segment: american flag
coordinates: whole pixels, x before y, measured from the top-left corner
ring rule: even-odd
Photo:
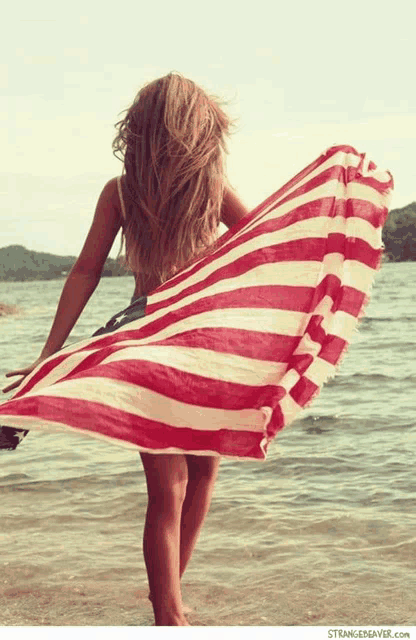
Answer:
[[[21,429],[63,430],[91,435],[153,453],[186,453],[264,460],[271,440],[317,395],[326,380],[334,374],[365,307],[376,270],[380,267],[382,250],[381,231],[388,212],[388,204],[393,185],[391,174],[380,170],[363,154],[348,146],[336,146],[329,149],[220,238],[212,251],[174,276],[149,295],[146,316],[105,335],[72,344],[47,359],[24,380],[12,399],[0,405],[0,423]]]

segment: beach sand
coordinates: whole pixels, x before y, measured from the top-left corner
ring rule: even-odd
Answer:
[[[398,625],[407,626],[416,624],[416,603],[413,589],[407,585],[393,584],[379,576],[362,576],[356,581],[353,576],[326,580],[322,577],[304,576],[302,581],[292,579],[289,573],[270,583],[263,579],[242,583],[239,588],[185,581],[183,587],[184,601],[194,610],[186,616],[192,626],[310,626]],[[0,624],[5,626],[150,626],[154,623],[146,585],[140,588],[128,577],[115,579],[113,575],[101,575],[99,579],[68,580],[67,584],[43,584],[35,570],[22,566],[13,570],[13,579],[5,580],[0,591]]]

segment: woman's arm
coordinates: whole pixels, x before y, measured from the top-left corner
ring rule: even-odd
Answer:
[[[114,178],[107,183],[100,194],[92,224],[79,257],[72,268],[67,278],[61,294],[54,320],[48,337],[39,357],[34,363],[26,368],[9,372],[6,377],[18,375],[26,376],[42,361],[59,350],[64,344],[89,299],[97,286],[100,279],[103,267],[121,224],[121,216],[116,179]],[[20,385],[23,378],[2,390],[5,393]]]
[[[92,294],[100,281],[102,270],[121,225],[116,179],[114,178],[107,183],[100,194],[92,224],[80,254],[67,277],[58,305],[55,317],[47,340],[41,353],[41,357],[47,357],[57,351],[62,347]]]
[[[241,220],[241,219],[250,212],[244,205],[233,190],[227,186],[225,190],[221,212],[221,221],[229,228]]]

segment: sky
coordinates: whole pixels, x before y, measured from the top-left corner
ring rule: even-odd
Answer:
[[[106,181],[123,170],[121,162],[112,155],[111,143],[115,133],[114,125],[144,83],[173,71],[179,71],[228,103],[226,109],[238,124],[229,145],[228,178],[244,202],[251,209],[333,144],[350,144],[369,155],[379,167],[392,171],[396,185],[391,207],[400,207],[416,200],[416,172],[415,163],[416,125],[414,69],[416,58],[414,31],[416,12],[414,0],[389,2],[364,0],[336,3],[332,1],[212,0],[208,3],[185,0],[149,2],[130,0],[107,4],[97,0],[76,0],[62,5],[53,0],[11,2],[3,19],[0,64],[1,115],[0,142],[3,153],[0,168],[0,247],[16,244],[60,255],[78,255],[91,223],[97,198]],[[120,244],[117,238],[110,255],[115,257]]]

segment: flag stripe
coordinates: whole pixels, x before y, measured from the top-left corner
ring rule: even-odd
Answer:
[[[123,412],[103,404],[81,399],[66,398],[64,399],[38,396],[21,398],[18,406],[10,408],[10,417],[26,416],[35,417],[39,422],[43,420],[65,425],[87,433],[98,433],[112,440],[126,441],[148,450],[164,450],[173,447],[178,451],[182,450],[191,453],[201,450],[208,452],[221,451],[221,455],[234,457],[265,458],[260,446],[264,436],[263,432],[247,431],[234,431],[230,433],[226,428],[215,431],[197,431],[188,427],[171,427],[150,419]],[[18,426],[19,422],[15,420],[13,426]],[[36,428],[37,424],[33,422],[31,428]]]
[[[158,364],[152,361],[136,361],[120,360],[72,373],[69,379],[78,381],[80,390],[76,395],[91,394],[89,387],[89,379],[93,379],[93,384],[97,385],[97,378],[104,378],[99,385],[101,390],[106,389],[108,393],[118,390],[111,387],[111,380],[137,386],[138,392],[142,389],[157,393],[184,404],[215,408],[237,411],[264,406],[264,401],[257,403],[258,394],[264,396],[283,395],[281,390],[279,394],[273,382],[276,377],[280,377],[275,370],[269,372],[269,378],[262,376],[261,370],[256,377],[265,380],[269,379],[269,384],[253,385],[242,372],[241,378],[245,383],[230,382],[214,378],[212,371],[210,376],[186,371],[184,377],[183,370],[174,366],[169,366]],[[170,403],[169,410],[179,415],[179,408]],[[158,401],[159,405],[163,402],[163,398],[157,400],[152,396],[151,401]],[[287,369],[286,365],[281,365],[282,372]],[[302,363],[299,359],[298,367],[302,369]],[[251,395],[247,390],[251,385]],[[195,393],[195,389],[199,389],[199,393]],[[186,412],[190,413],[190,409],[186,408]],[[165,421],[170,424],[170,418]],[[64,385],[59,386],[60,391]]]

